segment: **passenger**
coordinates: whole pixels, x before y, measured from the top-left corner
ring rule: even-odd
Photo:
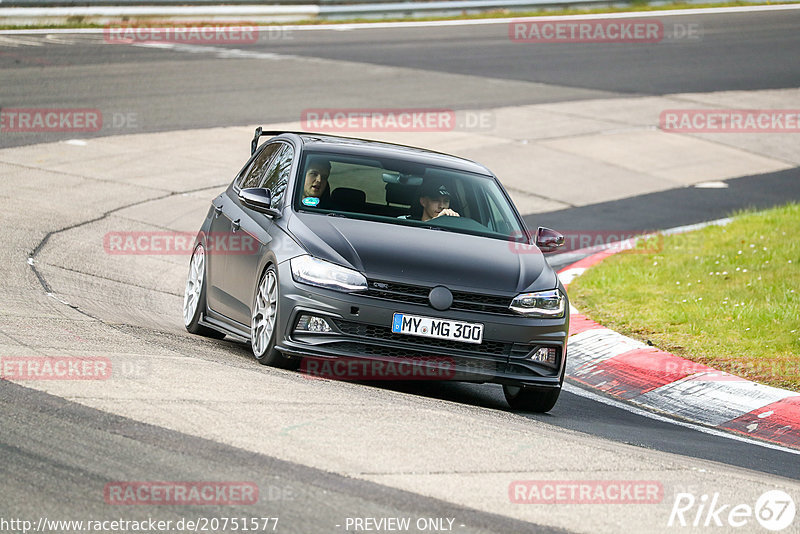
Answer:
[[[424,222],[442,216],[447,216],[460,217],[458,213],[450,208],[450,204],[451,196],[445,185],[434,182],[429,182],[424,185],[421,192],[419,202],[423,209],[420,220]]]
[[[305,206],[329,209],[330,199],[330,187],[328,179],[331,169],[330,161],[324,158],[314,157],[308,162],[305,174],[301,202]]]
[[[331,169],[331,164],[327,159],[321,158],[313,158],[309,163],[306,172],[304,186],[304,197],[322,197],[327,190],[328,186],[328,179]]]

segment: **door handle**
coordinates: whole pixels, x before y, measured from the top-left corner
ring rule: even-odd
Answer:
[[[232,231],[235,233],[236,232],[240,229],[241,226],[240,221],[242,220],[238,219],[231,223],[232,227]]]

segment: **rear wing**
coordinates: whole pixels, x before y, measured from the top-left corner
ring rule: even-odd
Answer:
[[[264,131],[261,127],[257,127],[253,138],[251,142],[251,156],[254,154],[258,146],[259,139],[263,136],[273,137],[281,134],[314,135],[326,135],[324,134],[314,134],[313,132],[301,131],[279,130],[270,130]]]
[[[255,129],[255,134],[251,142],[251,156],[255,153],[257,148],[260,137],[265,136],[274,136],[279,135],[287,132],[281,131],[263,131],[261,126]]]

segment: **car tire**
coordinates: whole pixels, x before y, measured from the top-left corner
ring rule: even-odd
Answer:
[[[510,386],[504,385],[503,390],[506,400],[512,409],[540,413],[544,413],[550,411],[555,405],[561,392],[561,387],[553,388],[542,388],[518,386]]]
[[[185,328],[192,334],[218,339],[224,338],[225,334],[200,324],[201,317],[206,307],[206,289],[205,252],[203,245],[198,243],[192,254],[185,291],[183,311]]]
[[[280,299],[280,294],[277,271],[271,264],[264,272],[261,277],[254,296],[251,317],[251,347],[255,357],[260,364],[287,369],[293,369],[298,366],[299,360],[290,359],[281,354],[276,348],[276,340],[280,337],[278,317],[278,307]]]

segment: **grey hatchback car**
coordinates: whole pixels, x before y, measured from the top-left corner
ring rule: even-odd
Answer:
[[[226,190],[213,200],[194,244],[184,302],[184,324],[190,333],[214,337],[233,335],[249,341],[256,359],[263,364],[303,370],[313,375],[356,380],[430,379],[500,384],[511,408],[539,412],[549,411],[558,399],[564,377],[570,306],[563,286],[542,254],[563,244],[563,236],[543,227],[531,235],[498,179],[485,167],[461,158],[408,146],[304,132],[265,132],[258,128],[251,143],[251,157]],[[270,138],[259,146],[260,137]]]

